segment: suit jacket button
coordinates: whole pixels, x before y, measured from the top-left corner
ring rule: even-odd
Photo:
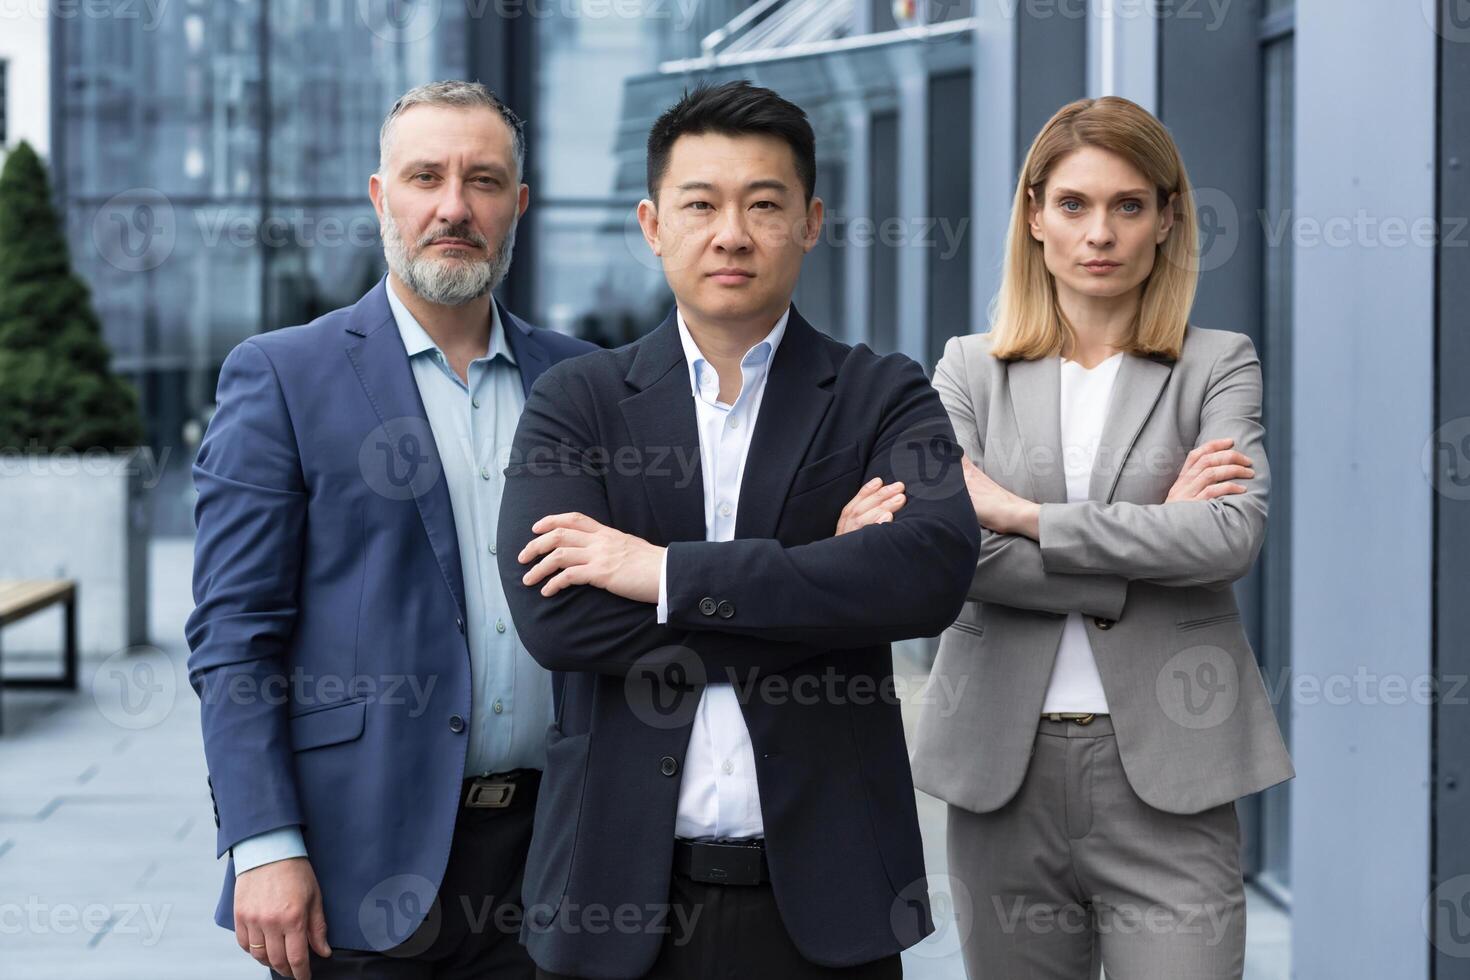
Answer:
[[[728,619],[734,616],[735,610],[733,606],[727,599],[719,602],[716,610],[720,618]]]
[[[717,602],[711,597],[705,597],[700,600],[698,608],[703,615],[708,616],[714,615],[717,609]]]
[[[672,776],[677,772],[678,766],[677,762],[673,757],[665,756],[660,760],[660,772],[666,776]]]
[[[461,633],[465,633],[465,626],[463,618],[457,618],[456,622],[457,628]]]
[[[1111,628],[1116,621],[1114,620],[1101,617],[1094,617],[1094,624],[1098,629],[1107,630]]]
[[[449,727],[452,732],[457,734],[463,732],[465,728],[465,722],[461,716],[456,714],[449,717]]]

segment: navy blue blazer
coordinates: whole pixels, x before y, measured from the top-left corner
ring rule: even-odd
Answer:
[[[706,681],[735,679],[754,749],[771,881],[785,926],[805,958],[827,966],[854,965],[894,954],[932,932],[921,843],[899,705],[893,694],[891,641],[941,633],[961,610],[979,554],[979,528],[964,485],[953,430],[938,396],[913,360],[843,344],[820,333],[794,310],[773,361],[746,463],[733,542],[706,542],[699,444],[690,379],[673,314],[652,333],[619,350],[598,352],[549,369],[534,387],[519,423],[500,513],[498,555],[504,587],[520,636],[534,658],[559,673],[558,699],[523,890],[527,914],[521,937],[542,969],[598,979],[642,976],[675,920],[667,914],[680,775],[698,702]],[[526,569],[515,560],[537,518],[573,510],[667,548],[669,622],[657,624],[655,608],[586,585],[546,598],[519,582]],[[834,537],[839,512],[864,482],[875,476],[908,483],[908,502],[892,523]]]
[[[302,824],[308,854],[323,894],[330,945],[350,949],[383,949],[407,938],[426,914],[445,871],[463,775],[472,694],[462,574],[450,499],[432,432],[386,296],[386,278],[353,306],[328,313],[312,322],[251,337],[235,347],[222,365],[214,414],[193,467],[198,496],[193,590],[196,606],[186,622],[190,680],[200,696],[204,743],[216,813],[218,854],[255,833]],[[595,348],[583,341],[532,327],[500,307],[501,320],[527,392],[550,364]],[[216,913],[218,924],[233,929],[234,867],[230,862]]]

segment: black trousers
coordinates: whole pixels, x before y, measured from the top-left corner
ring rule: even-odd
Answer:
[[[708,884],[675,873],[671,887],[672,931],[665,936],[658,958],[643,980],[835,980],[895,980],[902,977],[901,959],[898,954],[854,967],[834,968],[814,964],[801,956],[781,921],[770,883],[753,886]],[[577,980],[537,968],[536,980]],[[684,923],[690,924],[686,935],[680,928]]]
[[[524,867],[532,833],[537,781],[522,779],[509,806],[502,809],[460,807],[445,875],[428,917],[403,944],[383,952],[335,949],[329,959],[310,954],[312,980],[533,980],[535,967],[518,938],[522,920],[521,892]],[[282,980],[281,975],[271,970],[272,980]]]

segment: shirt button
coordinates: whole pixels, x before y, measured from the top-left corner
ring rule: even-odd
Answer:
[[[495,714],[501,714],[503,711],[503,705],[501,700],[497,699],[493,704],[492,708]]]
[[[480,406],[480,401],[476,398],[472,398],[472,407],[478,409]]]
[[[732,510],[728,503],[720,504],[719,512],[721,516],[728,516],[731,514]]]
[[[733,763],[727,759],[723,764],[722,771],[727,775],[733,773]]]
[[[487,466],[480,469],[480,474],[482,479],[489,480],[490,478],[490,472]]]
[[[503,633],[507,630],[503,619],[497,619],[495,626],[497,633]]]
[[[727,424],[730,429],[738,429],[740,424],[738,419],[734,418],[730,418]]]
[[[496,554],[496,547],[493,543],[488,546],[488,552],[491,556]]]

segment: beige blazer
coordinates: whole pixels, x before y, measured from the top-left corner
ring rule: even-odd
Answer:
[[[1189,814],[1262,790],[1294,774],[1230,585],[1249,571],[1264,538],[1270,481],[1261,421],[1262,380],[1255,348],[1245,334],[1189,327],[1178,361],[1125,354],[1116,377],[1086,502],[1067,503],[1059,424],[1059,358],[1005,362],[992,357],[988,333],[950,339],[933,379],[967,455],[999,484],[1041,505],[1039,540],[984,531],[982,550],[966,605],[956,623],[943,634],[933,670],[922,694],[912,761],[915,786],[954,805],[982,813],[1000,808],[1017,792],[1024,778],[1066,613],[1081,612],[1106,695],[1123,764],[1133,790],[1151,807]],[[1204,501],[1163,503],[1189,450],[1203,441],[1228,436],[1255,464],[1246,492]]]

